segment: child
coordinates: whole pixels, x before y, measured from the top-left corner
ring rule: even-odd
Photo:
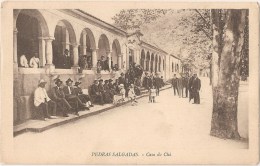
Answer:
[[[125,85],[121,84],[119,86],[119,91],[120,91],[118,95],[114,95],[113,102],[113,104],[116,104],[120,102],[124,102],[125,100],[125,91],[124,86]]]
[[[151,101],[149,101],[155,103],[156,90],[154,84],[150,90],[150,96],[149,97]]]
[[[132,83],[129,88],[128,95],[128,96],[131,100],[131,103],[133,106],[136,102],[137,104],[136,97],[134,87],[134,86]]]

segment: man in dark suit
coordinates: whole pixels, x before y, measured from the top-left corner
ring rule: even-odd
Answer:
[[[67,49],[65,49],[64,54],[61,56],[60,57],[58,60],[58,66],[56,67],[60,68],[65,69],[70,69],[71,67],[71,58],[69,54],[69,50]]]
[[[65,98],[65,95],[62,88],[61,89],[62,83],[63,82],[59,79],[58,78],[55,82],[56,86],[52,88],[52,95],[53,99],[56,103],[59,108],[61,108],[63,116],[66,117],[68,117],[67,110],[73,110],[72,106],[71,106]]]
[[[159,94],[161,86],[161,78],[160,78],[158,73],[156,73],[156,77],[154,79],[154,85],[156,89],[156,95],[159,96]]]
[[[104,104],[104,100],[102,94],[100,93],[98,85],[99,85],[98,80],[94,80],[93,84],[90,86],[89,90],[89,94],[93,102],[97,102],[102,105]]]
[[[193,89],[192,91],[192,86],[194,78],[193,74],[189,79],[188,83],[189,95],[189,102],[194,98]]]
[[[197,76],[197,74],[194,74],[194,79],[192,83],[192,88],[194,96],[194,103],[192,104],[200,104],[200,96],[199,92],[201,88],[201,81]]]
[[[146,71],[145,76],[143,79],[143,87],[148,90],[150,89],[151,85],[151,81],[149,76],[147,72]]]
[[[172,80],[172,86],[174,91],[174,95],[176,95],[176,90],[178,95],[179,94],[177,86],[178,77],[177,79],[176,74],[174,74],[174,76]]]
[[[185,77],[183,77],[183,88],[185,89],[184,93],[185,91],[185,97],[187,98],[188,97],[188,93],[189,85],[188,84],[189,80],[188,73],[187,74],[186,72]]]
[[[75,103],[75,108],[76,112],[75,114],[79,116],[78,111],[79,108],[87,109],[88,110],[85,104],[83,103],[82,102],[76,94],[74,88],[72,87],[72,83],[73,81],[69,78],[66,82],[67,86],[64,86],[63,89],[65,96],[66,100],[69,102]]]
[[[125,83],[125,78],[124,73],[121,73],[119,78],[118,79],[118,84],[120,85],[121,84],[125,85],[126,81]]]
[[[77,95],[82,102],[86,104],[87,108],[86,108],[88,111],[89,107],[93,107],[91,99],[89,96],[90,95],[84,94],[83,93],[82,88],[80,86],[81,82],[76,81],[74,86],[75,86],[74,90],[76,95]]]

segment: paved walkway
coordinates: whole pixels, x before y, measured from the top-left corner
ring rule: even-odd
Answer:
[[[196,105],[189,103],[187,98],[180,98],[173,95],[172,89],[165,90],[156,99],[158,103],[148,103],[148,97],[140,98],[138,106],[131,106],[130,103],[88,118],[82,119],[39,133],[25,133],[14,138],[15,148],[17,154],[17,158],[24,159],[29,158],[30,154],[35,153],[43,153],[51,157],[53,153],[57,157],[82,158],[82,162],[94,151],[128,151],[138,149],[150,151],[161,149],[165,151],[175,149],[221,149],[239,149],[248,148],[248,142],[225,140],[209,136],[210,129],[212,106],[211,89],[208,85],[208,80],[202,78],[202,87],[204,87],[201,93],[201,105]],[[239,122],[244,121],[239,125],[241,133],[240,134],[246,136],[248,131],[244,125],[246,121],[243,117]],[[238,110],[246,116],[247,112],[244,106]],[[32,160],[41,160],[40,156]],[[240,100],[247,97],[240,97]]]

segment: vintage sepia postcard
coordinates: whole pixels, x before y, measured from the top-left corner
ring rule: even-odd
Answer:
[[[1,4],[1,112],[1,162],[5,164],[175,164],[257,164],[259,160],[259,5],[255,2],[178,3],[167,1],[95,1],[81,1],[77,2],[67,1],[27,1],[6,1]]]

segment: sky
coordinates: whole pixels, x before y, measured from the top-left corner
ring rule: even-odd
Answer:
[[[112,19],[112,17],[116,15],[116,14],[120,12],[121,9],[113,8],[109,8],[105,7],[107,8],[102,10],[92,9],[94,8],[85,9],[83,10],[90,14],[108,23],[112,24],[115,22]]]

